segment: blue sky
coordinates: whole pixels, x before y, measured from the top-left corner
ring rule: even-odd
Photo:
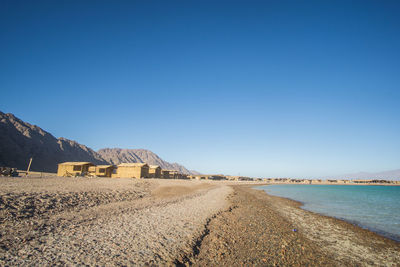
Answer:
[[[364,171],[380,171],[400,168],[400,10],[400,1],[69,1],[4,1],[0,2],[0,84],[1,92],[0,111],[11,113],[50,132],[55,136],[73,139],[94,149],[113,147],[150,149],[166,160],[179,163],[204,173],[220,173],[236,175],[287,177],[314,177]]]

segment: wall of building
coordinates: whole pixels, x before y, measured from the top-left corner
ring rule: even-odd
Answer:
[[[160,168],[154,169],[150,168],[149,171],[149,177],[152,178],[160,178],[162,177],[161,173],[161,169]]]
[[[115,175],[113,175],[113,177],[124,178],[141,178],[148,177],[149,175],[149,169],[145,167],[118,167],[117,170],[117,174]]]
[[[102,168],[96,167],[96,176],[101,177],[111,177],[113,172],[114,167]],[[105,169],[105,172],[100,172],[100,169]]]
[[[81,175],[84,172],[88,172],[89,166],[90,165],[79,165],[75,167],[79,167],[79,170],[74,170],[75,165],[58,165],[57,177],[58,176],[68,176],[73,175],[73,176],[77,175]]]

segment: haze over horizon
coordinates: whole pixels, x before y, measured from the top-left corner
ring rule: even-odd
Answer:
[[[27,122],[37,125],[55,136],[71,139],[95,149],[109,147],[150,149],[166,161],[175,162],[202,173],[220,173],[258,177],[319,177],[361,172],[379,172],[400,169],[400,51],[400,16],[400,2],[396,1],[190,1],[95,1],[5,1],[0,3],[0,65],[1,111],[12,113]]]

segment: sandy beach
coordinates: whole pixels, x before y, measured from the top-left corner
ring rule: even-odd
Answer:
[[[208,265],[331,266],[397,266],[400,261],[400,244],[345,222],[302,210],[297,202],[272,196],[239,182],[194,181],[186,180],[79,178],[48,177],[44,178],[7,178],[1,177],[0,227],[0,265],[155,265],[189,265],[204,266]]]

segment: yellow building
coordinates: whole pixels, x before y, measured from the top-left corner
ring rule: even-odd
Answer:
[[[69,176],[67,177],[74,176],[83,176],[88,174],[89,168],[89,167],[94,166],[94,164],[90,162],[66,162],[58,164],[58,167],[57,176]]]
[[[90,176],[105,177],[112,177],[113,172],[116,168],[116,166],[112,165],[99,165],[95,166],[91,166],[88,171]]]
[[[157,165],[149,165],[149,177],[152,178],[161,178],[161,167]]]
[[[169,170],[169,178],[172,179],[179,179],[179,175],[178,171],[174,170]]]
[[[116,173],[114,174],[113,172],[112,177],[115,178],[148,178],[149,176],[149,165],[145,163],[122,163],[117,166]]]
[[[169,170],[163,170],[161,171],[162,175],[162,178],[167,179],[171,178],[170,177]]]
[[[199,180],[208,180],[208,176],[206,175],[194,175],[194,177],[193,175],[194,179]]]

